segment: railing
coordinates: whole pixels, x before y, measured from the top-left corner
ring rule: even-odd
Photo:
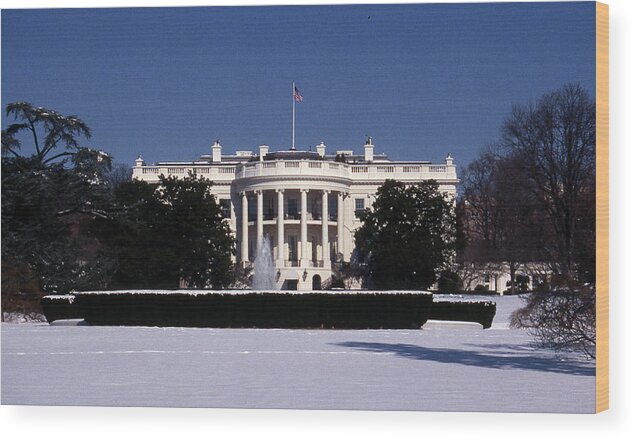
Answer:
[[[307,267],[310,268],[323,268],[324,266],[324,261],[320,260],[308,260],[307,263]],[[300,267],[300,260],[285,260],[284,263],[284,267]]]
[[[369,171],[369,167],[365,166],[355,166],[351,168],[351,169],[353,173],[366,173]]]
[[[436,165],[391,165],[377,163],[372,165],[362,164],[353,164],[349,165],[351,174],[354,180],[369,180],[390,178],[398,180],[416,180],[437,179],[435,180],[449,179],[453,180],[457,178],[454,166]]]
[[[231,181],[235,178],[236,170],[236,165],[229,166],[146,166],[133,168],[133,178],[154,182],[158,181],[160,175],[169,176],[174,176],[180,178],[185,177],[191,173],[195,175],[204,174],[205,178],[222,181]]]
[[[266,176],[300,176],[304,175],[313,176],[342,177],[348,177],[348,168],[337,163],[329,163],[321,161],[309,160],[278,160],[274,161],[266,161],[246,163],[238,167],[236,178],[246,178]]]
[[[212,180],[231,181],[235,178],[245,178],[263,176],[300,176],[305,175],[327,177],[340,177],[363,181],[368,180],[382,179],[389,178],[408,180],[441,179],[456,179],[455,166],[424,164],[384,164],[380,163],[368,164],[350,164],[310,160],[277,160],[273,161],[250,162],[241,165],[171,166],[166,165],[137,167],[133,168],[133,177],[150,181],[158,181],[159,175],[183,177],[190,173],[201,174]]]
[[[314,213],[308,212],[306,217],[307,221],[321,221],[322,217],[321,213]],[[301,213],[297,213],[284,213],[284,220],[301,220]],[[276,212],[272,213],[268,213],[264,212],[263,215],[263,221],[270,221],[274,220],[277,221],[278,217]],[[248,221],[250,222],[257,221],[257,213],[248,213]],[[329,222],[335,222],[338,218],[337,214],[329,214],[327,217]]]

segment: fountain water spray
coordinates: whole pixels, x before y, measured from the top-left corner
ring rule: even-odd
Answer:
[[[260,249],[259,247],[254,263],[254,273],[252,283],[252,289],[264,291],[276,289],[275,268],[272,256],[271,245],[270,240],[268,235],[264,235]]]

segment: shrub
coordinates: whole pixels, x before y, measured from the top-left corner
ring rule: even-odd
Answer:
[[[438,291],[444,293],[457,293],[463,290],[463,284],[460,276],[456,273],[449,270],[443,270],[439,276],[438,283]]]
[[[561,350],[565,349],[582,351],[589,357],[594,358],[596,346],[596,315],[595,290],[590,288],[584,288],[578,291],[564,290],[545,292],[535,292],[524,297],[525,306],[511,314],[511,327],[524,328],[543,346]]]

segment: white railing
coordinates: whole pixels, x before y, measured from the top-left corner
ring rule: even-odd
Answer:
[[[287,161],[283,160],[272,161],[250,162],[238,167],[236,178],[245,178],[267,176],[315,176],[338,177],[349,177],[349,171],[347,167],[331,163],[327,165],[334,165],[328,167],[324,161],[298,160]]]
[[[143,180],[155,182],[159,180],[160,175],[180,177],[184,177],[190,174],[204,174],[205,178],[222,181],[231,181],[237,178],[244,178],[266,176],[300,176],[305,175],[312,176],[349,178],[356,181],[370,181],[391,178],[398,180],[419,180],[432,179],[441,180],[445,179],[454,180],[456,176],[455,166],[438,165],[398,164],[348,164],[309,160],[273,161],[250,162],[240,165],[164,166],[145,166],[133,168],[133,177]]]
[[[436,165],[409,165],[405,164],[399,165],[373,164],[374,165],[360,164],[356,165],[352,164],[350,168],[351,177],[356,181],[373,180],[379,180],[389,178],[397,180],[417,180],[421,181],[429,179],[444,180],[442,179],[453,180],[457,178],[454,166]]]
[[[199,174],[204,174],[204,177],[214,180],[222,180],[231,181],[235,178],[236,168],[234,164],[230,166],[151,166],[137,167],[133,168],[133,178],[153,182],[158,182],[161,175],[166,176],[172,176],[182,178],[190,174],[198,175]]]

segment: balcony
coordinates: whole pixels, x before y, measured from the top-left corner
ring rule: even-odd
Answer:
[[[457,180],[455,165],[448,165],[424,163],[367,163],[353,164],[312,160],[277,160],[273,161],[250,162],[240,165],[233,164],[193,165],[171,165],[141,166],[133,168],[133,178],[157,183],[160,175],[182,178],[191,173],[216,181],[232,181],[236,179],[255,177],[298,176],[341,178],[348,180],[361,181],[369,181],[380,180],[388,178],[398,180]]]
[[[243,178],[275,176],[297,176],[330,177],[349,178],[348,168],[346,164],[322,161],[304,160],[277,160],[275,161],[268,161],[247,163],[237,169],[236,176],[237,179]]]

